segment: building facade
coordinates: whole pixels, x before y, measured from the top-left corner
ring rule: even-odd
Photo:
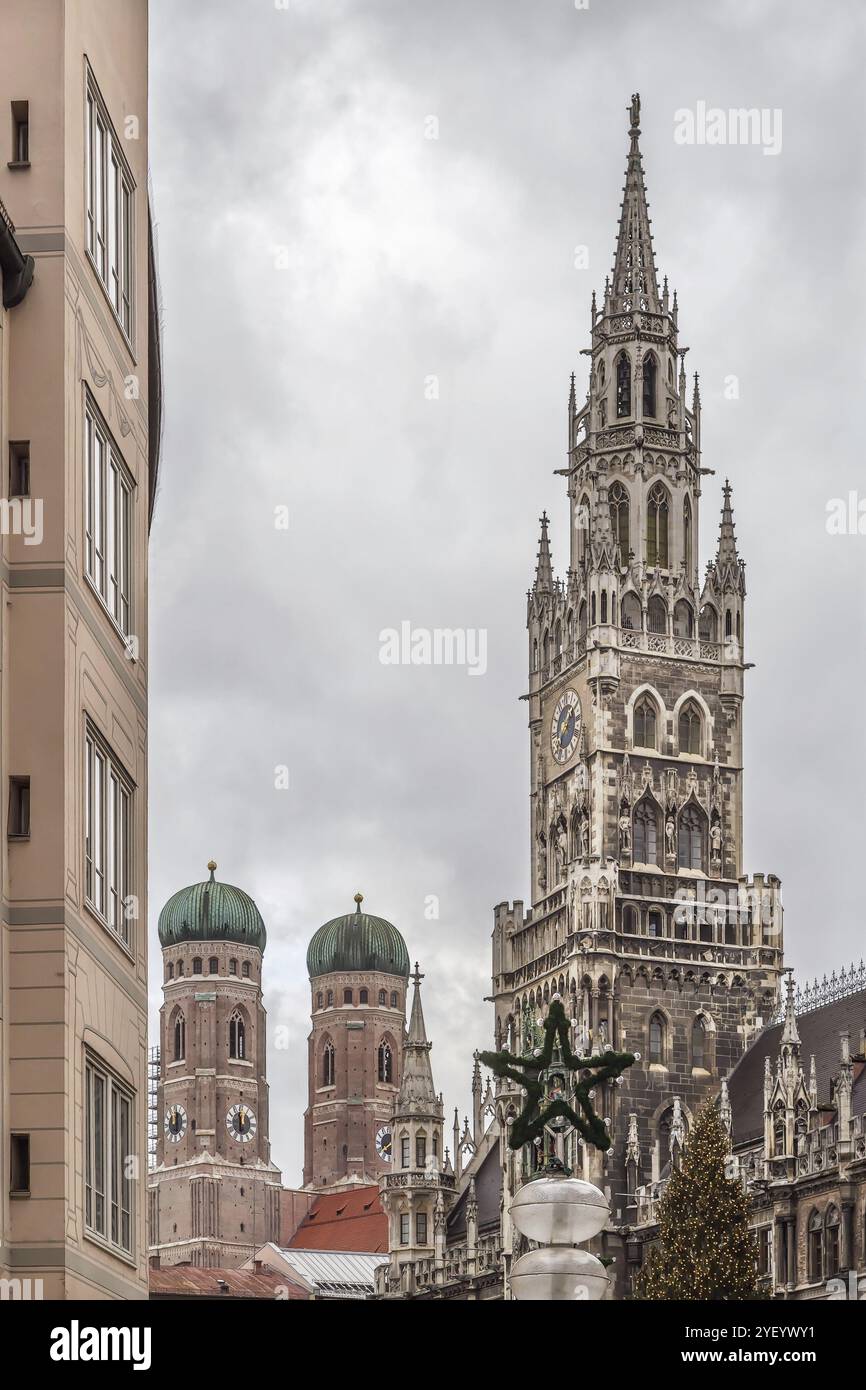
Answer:
[[[612,1259],[611,1297],[633,1295],[647,1249],[658,1236],[657,1209],[669,1173],[680,1160],[696,1110],[708,1099],[718,1104],[731,1136],[731,1162],[749,1191],[761,1285],[776,1297],[852,1297],[866,1279],[866,984],[862,970],[842,973],[839,985],[788,999],[784,1018],[778,1017],[783,943],[779,879],[772,875],[746,876],[742,855],[742,740],[745,661],[745,578],[735,534],[729,483],[723,486],[718,544],[701,579],[697,542],[703,476],[698,379],[688,397],[677,298],[657,276],[639,144],[640,103],[635,96],[630,111],[628,160],[613,271],[591,311],[588,390],[581,406],[573,376],[568,405],[569,568],[563,580],[554,575],[545,515],[528,605],[531,844],[531,904],[501,902],[494,911],[492,974],[496,1047],[529,1054],[540,1043],[540,1022],[554,994],[566,1003],[576,1051],[629,1050],[637,1062],[593,1100],[614,1141],[605,1156],[571,1136],[548,1134],[544,1141],[571,1169],[605,1189],[613,1217],[593,1248]],[[525,1248],[508,1215],[513,1194],[537,1166],[542,1149],[510,1150],[507,1132],[524,1099],[509,1081],[484,1086],[476,1061],[472,1077],[473,1119],[453,1123],[454,1198],[446,1214],[444,1249],[400,1255],[399,1231],[392,1226],[389,1296],[467,1300],[508,1297],[511,1261]]]
[[[402,1077],[404,1061],[406,992],[410,961],[403,937],[391,922],[362,911],[363,896],[356,893],[354,911],[326,922],[312,937],[306,957],[311,990],[311,1030],[308,1043],[308,1104],[305,1114],[304,1186],[317,1190],[348,1181],[374,1183],[391,1163],[392,1136],[391,1115]]]
[[[149,1238],[151,1262],[160,1266],[185,1263],[200,1267],[239,1268],[262,1244],[279,1239],[281,1176],[270,1157],[266,1014],[263,1003],[262,970],[267,930],[253,900],[242,890],[216,880],[216,864],[211,860],[209,879],[179,891],[166,903],[158,920],[163,959],[163,1004],[160,1014],[160,1070],[157,1098],[156,1166],[149,1173]]]
[[[0,446],[4,523],[0,546],[2,836],[0,923],[0,1277],[40,1280],[44,1298],[144,1298],[147,1294],[145,1213],[147,1016],[147,541],[156,485],[160,419],[160,382],[156,284],[148,203],[148,41],[146,0],[6,0],[0,14],[0,90],[3,94],[0,236],[4,307],[0,313]]]

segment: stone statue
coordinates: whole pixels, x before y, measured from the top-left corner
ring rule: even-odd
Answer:
[[[557,829],[555,844],[555,849],[556,863],[558,874],[558,881],[562,881],[565,876],[565,869],[567,854],[567,835],[564,827],[560,824]]]
[[[589,858],[589,830],[588,817],[584,816],[581,821],[581,854],[583,858]]]
[[[543,833],[538,836],[537,855],[537,872],[539,888],[541,892],[545,892],[547,887],[546,839]]]
[[[676,827],[673,818],[668,818],[665,827],[667,854],[668,858],[674,858],[676,850]]]
[[[624,854],[631,854],[631,827],[630,818],[627,814],[623,813],[619,820],[620,842],[620,851]]]
[[[711,828],[710,835],[712,850],[712,857],[714,862],[719,862],[721,859],[722,833],[718,823],[714,823]]]
[[[639,94],[633,94],[631,99],[630,116],[631,126],[634,128],[639,126],[640,114],[640,99]]]

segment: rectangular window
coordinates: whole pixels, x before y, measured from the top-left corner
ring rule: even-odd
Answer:
[[[87,902],[124,944],[130,947],[130,921],[126,908],[131,879],[131,786],[125,773],[115,761],[112,752],[88,725],[85,737],[85,890]]]
[[[30,1195],[30,1135],[26,1133],[13,1134],[10,1137],[11,1150],[10,1159],[10,1194],[15,1196]]]
[[[25,100],[15,100],[11,102],[12,126],[12,157],[8,165],[12,168],[27,167],[29,163],[29,102]]]
[[[416,1137],[416,1167],[423,1169],[426,1164],[426,1137]]]
[[[758,1274],[762,1276],[769,1276],[772,1271],[772,1226],[764,1226],[757,1231],[757,1264]]]
[[[427,1217],[426,1213],[416,1213],[416,1244],[422,1246],[427,1245]]]
[[[85,565],[88,578],[124,637],[130,636],[130,593],[132,517],[132,487],[121,458],[97,410],[88,396],[85,408],[85,460],[86,482]]]
[[[132,337],[133,207],[134,184],[119,143],[93,80],[89,76],[86,106],[86,173],[87,185],[86,242],[89,255],[103,284],[127,338]]]
[[[28,497],[30,493],[30,449],[29,442],[23,441],[10,441],[9,448],[9,497]]]
[[[408,1213],[403,1213],[400,1217],[400,1243],[403,1245],[408,1245],[410,1241],[410,1217]]]
[[[401,1168],[408,1169],[410,1165],[410,1141],[408,1137],[401,1138]]]
[[[30,837],[30,778],[23,776],[10,776],[9,812],[8,819],[8,836],[12,839],[24,839]]]
[[[85,1160],[85,1223],[88,1230],[124,1252],[132,1252],[132,1173],[134,1165],[132,1134],[132,1095],[109,1072],[89,1056],[85,1066],[85,1126],[84,1130]]]

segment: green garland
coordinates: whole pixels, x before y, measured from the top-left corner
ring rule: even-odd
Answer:
[[[507,1051],[479,1053],[480,1061],[499,1078],[509,1078],[526,1089],[526,1098],[523,1109],[511,1128],[509,1144],[512,1149],[517,1149],[541,1136],[547,1123],[558,1117],[566,1118],[587,1142],[604,1151],[611,1147],[611,1140],[603,1120],[597,1116],[589,1095],[594,1088],[617,1077],[636,1060],[634,1054],[609,1051],[590,1057],[579,1057],[572,1053],[569,1042],[569,1023],[562,1001],[552,1000],[544,1024],[544,1043],[539,1056],[519,1057]],[[562,1098],[541,1109],[544,1089],[539,1076],[551,1066],[554,1043],[558,1037],[563,1069],[578,1073],[593,1073],[576,1080],[574,1093],[581,1115]]]

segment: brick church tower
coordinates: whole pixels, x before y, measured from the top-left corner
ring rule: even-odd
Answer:
[[[172,895],[160,914],[158,928],[164,963],[164,1002],[160,1015],[160,1073],[158,1089],[157,1165],[149,1174],[149,1253],[163,1264],[190,1262],[197,1266],[236,1267],[268,1241],[278,1239],[281,1174],[270,1159],[266,1070],[266,1015],[262,1000],[262,968],[266,937],[265,925],[253,900],[242,890],[215,880],[216,863],[209,863],[210,878]]]
[[[306,955],[311,987],[312,1028],[309,1038],[309,1101],[305,1116],[304,1186],[319,1189],[350,1180],[374,1183],[392,1162],[391,1115],[403,1072],[406,995],[410,959],[402,936],[390,922],[362,911],[362,894],[355,895],[355,910],[325,923],[313,936]]]
[[[700,397],[696,375],[689,402],[676,296],[657,276],[639,142],[640,102],[632,100],[627,169],[613,269],[600,306],[592,299],[586,400],[579,406],[573,374],[569,398],[566,482],[570,513],[570,557],[565,579],[554,577],[546,515],[542,518],[536,572],[528,600],[532,906],[501,904],[494,911],[493,968],[497,1045],[519,1046],[554,992],[561,993],[574,1020],[574,1039],[593,1051],[611,1045],[641,1053],[641,1059],[596,1107],[611,1120],[614,1146],[606,1160],[571,1143],[569,1162],[609,1192],[616,1224],[628,1226],[635,1188],[654,1179],[673,1161],[696,1109],[740,1058],[749,1035],[775,1012],[782,956],[780,885],[774,876],[743,876],[742,816],[745,581],[734,529],[730,485],[724,483],[718,546],[701,582],[697,542],[703,478]]]

